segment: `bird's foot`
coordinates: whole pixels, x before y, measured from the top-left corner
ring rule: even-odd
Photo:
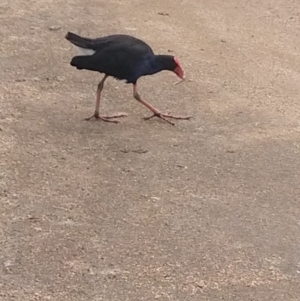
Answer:
[[[119,123],[119,121],[115,120],[112,119],[118,118],[125,117],[129,116],[125,113],[121,113],[110,116],[100,116],[99,113],[95,112],[92,116],[89,117],[84,119],[84,120],[88,121],[93,118],[107,122],[115,123]]]
[[[176,119],[179,120],[189,120],[193,117],[189,116],[185,117],[181,116],[174,116],[170,114],[166,114],[158,112],[156,114],[155,112],[152,116],[143,118],[144,120],[148,120],[154,117],[156,117],[160,118],[165,121],[172,125],[176,125],[167,119],[166,118]]]

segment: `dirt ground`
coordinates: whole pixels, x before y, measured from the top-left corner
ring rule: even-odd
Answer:
[[[300,8],[298,0],[180,0],[138,0],[27,0],[1,0],[0,5],[0,231],[0,300],[87,300],[92,301],[191,300],[300,300],[300,101]],[[92,37],[116,33],[128,33],[144,39],[159,53],[172,53],[179,57],[188,79],[184,84],[172,85],[178,79],[168,71],[139,80],[139,91],[144,98],[163,111],[195,116],[191,121],[178,121],[174,127],[155,118],[147,122],[141,119],[151,113],[132,98],[132,87],[114,79],[108,80],[103,93],[102,113],[127,112],[129,116],[116,125],[98,121],[82,121],[94,111],[95,90],[101,74],[73,69],[68,63],[77,50],[63,38],[68,30]]]

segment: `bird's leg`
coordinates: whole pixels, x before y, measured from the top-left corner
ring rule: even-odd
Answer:
[[[134,98],[144,105],[153,112],[153,114],[152,116],[143,118],[144,120],[148,120],[154,117],[158,117],[171,124],[173,125],[175,124],[171,122],[167,119],[165,118],[179,119],[184,120],[188,120],[192,118],[193,117],[186,117],[176,116],[169,114],[162,113],[146,101],[142,99],[137,91],[137,86],[135,83],[133,86],[133,94]]]
[[[110,120],[116,118],[125,117],[128,115],[126,114],[117,114],[110,116],[100,116],[99,111],[100,107],[100,103],[101,93],[103,89],[105,80],[106,80],[108,76],[106,75],[105,75],[98,85],[97,90],[97,94],[95,107],[95,111],[93,115],[87,118],[84,119],[87,120],[87,121],[93,118],[99,119],[104,121],[107,122],[118,123],[118,121],[114,120]]]

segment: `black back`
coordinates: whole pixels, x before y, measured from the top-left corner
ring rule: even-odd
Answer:
[[[129,35],[119,34],[117,35],[112,35],[94,39],[90,39],[89,45],[92,50],[98,51],[105,50],[103,49],[109,48],[111,49],[118,46],[129,47],[129,48],[134,47],[139,49],[145,52],[148,52],[153,54],[153,51],[149,45],[140,39],[134,37]]]

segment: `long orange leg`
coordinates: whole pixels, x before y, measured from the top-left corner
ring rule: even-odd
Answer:
[[[117,114],[110,116],[100,116],[99,112],[100,108],[100,104],[101,94],[102,91],[104,86],[104,83],[108,76],[106,75],[105,75],[98,85],[97,90],[97,94],[95,107],[95,111],[93,115],[87,118],[84,119],[87,120],[87,121],[93,118],[102,120],[106,122],[118,123],[118,121],[114,120],[110,120],[116,118],[125,117],[128,115],[126,114]]]
[[[165,118],[169,118],[181,120],[188,120],[192,118],[191,116],[186,117],[170,115],[170,114],[161,113],[161,112],[146,101],[141,98],[137,90],[137,86],[135,83],[133,86],[133,94],[134,98],[144,105],[153,112],[153,114],[152,116],[143,118],[144,120],[148,120],[154,117],[158,117],[167,122],[173,125],[175,124],[171,122],[167,119]]]

